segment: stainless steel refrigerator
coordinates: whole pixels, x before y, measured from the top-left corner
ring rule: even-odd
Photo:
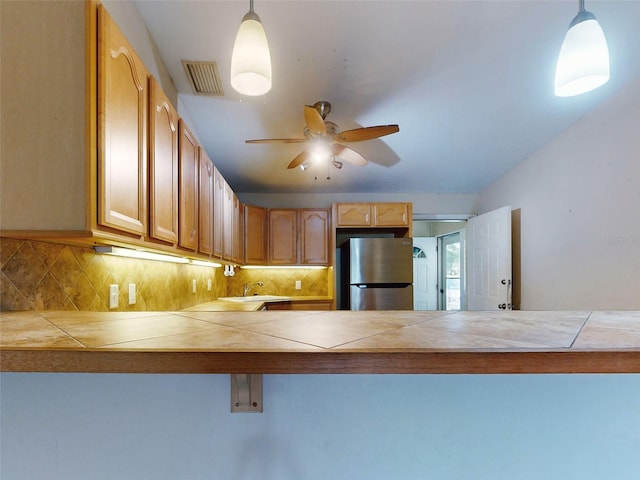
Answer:
[[[350,310],[413,310],[413,242],[411,238],[350,238],[349,248]]]

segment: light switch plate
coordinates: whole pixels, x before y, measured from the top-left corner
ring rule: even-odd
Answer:
[[[129,305],[133,305],[136,304],[137,299],[136,298],[136,284],[131,282],[128,286],[128,292],[129,302],[128,300]]]
[[[295,283],[295,288],[296,290],[300,290],[301,288],[301,280],[296,280]]]

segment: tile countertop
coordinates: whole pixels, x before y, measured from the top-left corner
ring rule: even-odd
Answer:
[[[437,311],[264,311],[101,312],[0,312],[0,371],[12,372],[230,373],[623,373],[640,373],[640,312],[620,311],[594,312],[550,311],[451,312]]]

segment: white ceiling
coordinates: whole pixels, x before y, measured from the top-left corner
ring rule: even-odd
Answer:
[[[627,84],[640,79],[640,0],[586,1],[586,9],[595,14],[607,36],[611,59],[611,82],[597,90],[572,99],[553,96],[554,65],[565,33],[578,8],[578,0],[506,0],[338,1],[318,0],[278,1],[256,0],[254,7],[266,30],[272,57],[273,89],[262,98],[238,95],[229,84],[230,56],[239,22],[249,8],[249,0],[216,1],[138,0],[137,6],[175,83],[190,120],[208,154],[236,192],[479,192]],[[367,167],[319,168],[306,171],[285,169],[288,164],[302,149],[302,145],[249,145],[245,139],[301,137],[304,126],[303,106],[320,100],[332,102],[329,118],[343,130],[381,124],[399,124],[400,132],[380,139],[348,144],[372,162]],[[181,60],[217,61],[225,95],[219,98],[192,95]]]

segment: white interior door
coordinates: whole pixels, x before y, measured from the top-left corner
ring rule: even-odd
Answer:
[[[414,310],[437,310],[437,251],[436,247],[437,241],[435,237],[413,237],[413,244],[414,248],[413,269]]]
[[[511,309],[512,264],[511,257],[511,207],[507,206],[469,219],[467,227],[467,309],[472,310],[488,310]]]

